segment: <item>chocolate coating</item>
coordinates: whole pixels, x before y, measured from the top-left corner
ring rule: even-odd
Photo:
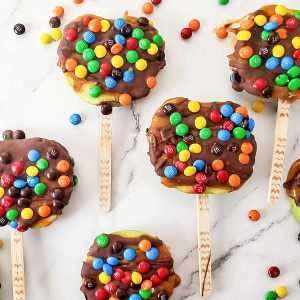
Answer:
[[[286,194],[290,197],[295,199],[295,201],[296,205],[300,207],[300,180],[299,176],[300,172],[300,160],[296,160],[292,165],[288,173],[286,181],[283,185],[284,189],[285,187]]]

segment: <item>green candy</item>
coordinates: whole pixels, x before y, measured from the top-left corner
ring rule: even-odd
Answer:
[[[233,134],[236,139],[242,140],[246,135],[246,132],[244,128],[240,127],[236,127],[235,129],[234,127]]]
[[[89,72],[94,73],[98,72],[100,68],[100,66],[99,62],[95,60],[92,60],[88,62],[87,67],[89,71]]]
[[[153,41],[155,45],[156,44],[159,48],[160,47],[163,45],[164,41],[161,35],[157,34],[153,37]]]
[[[288,83],[289,79],[287,75],[285,74],[281,74],[277,76],[275,80],[276,84],[276,85],[280,86],[284,86]]]
[[[80,54],[81,54],[85,51],[84,50],[88,48],[88,43],[83,40],[79,40],[79,42],[78,40],[75,46],[76,51]]]
[[[17,210],[13,209],[9,209],[11,210],[8,210],[6,214],[6,218],[10,221],[12,221],[16,220],[19,214]]]
[[[142,50],[146,50],[150,48],[150,44],[151,44],[149,40],[145,38],[141,39],[139,42],[139,46]]]
[[[85,49],[83,52],[83,56],[84,60],[89,61],[93,60],[95,57],[95,53],[93,49],[89,48]]]
[[[38,183],[34,188],[34,190],[35,194],[40,195],[44,194],[46,191],[47,187],[45,183]]]
[[[109,239],[107,235],[103,233],[104,234],[99,235],[96,239],[96,242],[98,246],[102,248],[106,247],[109,243]]]
[[[179,112],[175,112],[171,114],[169,119],[171,124],[174,125],[176,125],[180,123],[182,119],[182,117],[180,113]]]
[[[101,92],[101,87],[100,87],[96,85],[91,87],[90,87],[89,91],[89,95],[94,98],[96,98],[100,96]]]
[[[131,50],[126,53],[126,58],[129,63],[133,64],[137,62],[139,58],[138,54],[135,50]]]
[[[189,129],[187,125],[182,123],[176,126],[176,134],[179,136],[183,136],[187,135],[187,134],[189,131]]]
[[[298,19],[300,19],[300,11],[298,11],[295,13],[295,17]]]
[[[265,295],[265,300],[273,300],[277,299],[277,295],[275,291],[268,291]]]
[[[75,174],[73,177],[73,182],[75,187],[78,183],[78,178]]]
[[[205,140],[209,139],[212,135],[212,133],[210,129],[208,128],[202,128],[199,133],[199,137],[203,140]]]
[[[37,168],[40,170],[46,170],[48,168],[49,164],[47,160],[45,159],[39,159],[36,163]]]
[[[272,31],[264,30],[263,30],[261,34],[261,36],[262,40],[267,41],[269,36],[269,35],[273,33]]]
[[[132,33],[132,37],[137,39],[139,40],[143,38],[144,36],[144,32],[143,30],[139,28],[135,28]]]
[[[292,91],[296,91],[296,90],[300,89],[300,80],[299,78],[295,78],[291,80],[288,85],[288,89]]]
[[[152,291],[151,290],[147,290],[139,289],[139,294],[142,298],[143,299],[147,300],[148,298],[149,300],[152,294]]]
[[[227,5],[229,2],[229,0],[218,0],[218,3],[221,5]]]
[[[300,73],[300,68],[298,66],[294,66],[288,70],[287,73],[290,78],[295,78],[299,77]]]
[[[177,152],[179,153],[184,150],[188,150],[188,146],[184,141],[183,143],[182,141],[178,143],[176,147],[177,148]]]
[[[253,55],[249,60],[249,64],[251,68],[257,68],[261,65],[262,61],[261,57],[258,55]]]

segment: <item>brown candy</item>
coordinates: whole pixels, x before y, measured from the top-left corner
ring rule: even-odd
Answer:
[[[170,104],[167,104],[163,106],[163,113],[169,116],[174,112],[176,111],[176,109],[174,105]]]
[[[16,130],[13,134],[13,138],[16,139],[25,139],[25,135],[24,131],[20,130]]]
[[[216,143],[214,143],[211,149],[211,153],[215,155],[221,155],[223,153],[223,149],[222,146],[221,146]]]
[[[112,113],[112,107],[111,105],[106,103],[107,104],[103,104],[100,106],[101,112],[103,115],[108,115]]]
[[[0,163],[4,164],[8,164],[12,161],[12,157],[10,153],[6,152],[5,153],[1,153],[0,156]]]

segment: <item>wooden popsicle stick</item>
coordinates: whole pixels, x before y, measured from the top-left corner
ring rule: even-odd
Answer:
[[[206,194],[199,194],[197,203],[198,231],[198,241],[199,263],[200,290],[201,296],[205,297],[209,297],[212,293],[212,285],[211,262],[211,257],[210,234],[210,224],[209,201],[209,196]]]
[[[268,203],[274,204],[279,201],[281,184],[282,180],[282,175],[283,165],[285,153],[287,134],[288,128],[288,123],[290,107],[290,103],[279,99],[278,102],[277,118],[276,119],[275,134],[273,154],[272,165],[270,176],[268,196]]]
[[[100,154],[100,208],[103,213],[108,213],[111,208],[111,178],[112,174],[111,170],[112,146],[112,113],[108,115],[102,115],[101,120],[101,131]]]
[[[11,261],[12,273],[13,295],[13,299],[16,300],[25,300],[25,275],[24,268],[23,245],[23,234],[15,229],[11,229]]]

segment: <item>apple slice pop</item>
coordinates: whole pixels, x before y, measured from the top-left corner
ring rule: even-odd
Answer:
[[[197,195],[198,205],[198,236],[200,291],[202,296],[207,297],[212,293],[211,270],[211,258],[209,212],[209,194],[223,194],[237,190],[247,181],[252,174],[256,151],[256,144],[255,139],[251,132],[254,128],[254,120],[248,116],[248,112],[246,108],[232,102],[209,102],[205,103],[179,97],[168,100],[162,104],[155,114],[147,134],[149,145],[149,153],[151,162],[155,168],[157,175],[161,177],[161,183],[170,188],[175,188],[185,193]]]

